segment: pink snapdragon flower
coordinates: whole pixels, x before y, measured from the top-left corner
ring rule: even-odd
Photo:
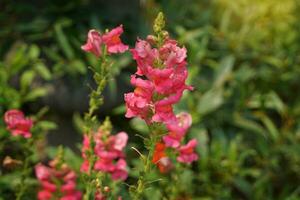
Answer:
[[[192,119],[190,114],[183,112],[177,115],[176,116],[176,120],[172,121],[174,122],[172,123],[167,124],[167,128],[169,131],[169,133],[165,136],[163,137],[163,141],[164,141],[167,147],[178,148],[180,145],[181,140],[182,140],[192,123]]]
[[[103,35],[103,42],[106,44],[108,52],[111,53],[122,53],[129,49],[128,45],[124,45],[121,40],[120,37],[120,36],[123,32],[123,27],[121,24],[120,26],[113,29],[109,32]]]
[[[122,43],[120,37],[123,32],[123,27],[121,24],[120,26],[115,28],[103,35],[102,35],[97,31],[93,29],[88,32],[87,40],[86,44],[82,45],[81,48],[84,51],[93,53],[96,57],[101,57],[102,53],[102,48],[104,44],[107,48],[107,52],[112,54],[117,53],[122,53],[128,50],[128,46]]]
[[[81,200],[82,195],[80,191],[76,189],[76,175],[74,171],[69,168],[66,164],[62,164],[59,169],[57,164],[58,164],[57,160],[53,160],[49,163],[49,167],[44,165],[40,163],[35,166],[35,172],[41,186],[41,190],[38,192],[37,197],[38,200],[50,200],[54,198],[58,198],[59,197],[54,195],[60,195],[60,200]]]
[[[138,116],[145,120],[148,120],[149,115],[151,111],[152,100],[153,90],[154,92],[154,87],[151,81],[138,78],[134,75],[132,76],[131,77],[131,84],[135,86],[136,86],[136,88],[133,92],[125,94],[125,99],[127,108],[126,117],[131,117]]]
[[[123,152],[128,140],[128,136],[125,132],[121,132],[115,135],[110,135],[110,133],[105,132],[99,129],[97,133],[93,134],[93,139],[95,143],[95,147],[92,152],[98,157],[93,168],[97,170],[111,174],[113,180],[125,180],[128,175],[126,168],[127,165],[125,159],[124,161],[125,156]],[[90,143],[89,138],[85,135],[84,137],[82,150],[82,154],[84,161],[81,166],[81,171],[87,172],[89,167],[89,162],[86,155],[86,150],[90,149]]]
[[[102,38],[99,32],[93,29],[88,32],[87,42],[81,47],[84,51],[93,53],[96,57],[100,57],[102,53],[102,51],[101,47],[102,43],[103,43]]]
[[[30,138],[32,135],[30,131],[33,125],[33,121],[30,119],[25,117],[22,111],[14,109],[7,111],[4,115],[4,120],[7,126],[7,128],[11,133],[14,137],[15,136],[19,135],[25,138]]]
[[[177,161],[180,162],[184,163],[188,163],[188,164],[196,160],[198,160],[198,156],[194,151],[194,150],[197,145],[197,140],[195,139],[191,139],[186,145],[179,147],[179,156],[177,157]]]

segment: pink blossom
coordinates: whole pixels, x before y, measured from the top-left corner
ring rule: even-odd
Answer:
[[[37,196],[38,200],[46,200],[54,198],[56,193],[61,193],[61,200],[81,200],[81,192],[76,189],[76,176],[75,172],[70,169],[66,164],[62,164],[59,169],[57,165],[58,164],[57,160],[52,160],[54,161],[49,162],[49,167],[41,164],[40,163],[35,166],[35,170],[36,176],[40,183],[42,189],[39,191]]]
[[[113,145],[114,143],[114,149],[121,151],[123,150],[127,143],[128,137],[128,136],[125,132],[121,132],[115,135],[113,141],[114,139]]]
[[[157,60],[158,56],[158,50],[154,48],[152,48],[150,44],[146,41],[138,39],[138,40],[136,43],[135,48],[130,50],[132,54],[138,65],[137,71],[136,74],[139,75],[148,75],[148,71],[151,70],[155,60]]]
[[[32,135],[30,131],[33,125],[33,121],[30,119],[25,117],[22,111],[14,109],[7,111],[4,116],[4,120],[7,126],[7,128],[11,133],[14,136],[20,135],[24,137],[25,138],[30,138]]]
[[[169,131],[168,135],[167,135],[163,137],[163,141],[165,142],[166,146],[174,148],[178,148],[182,139],[185,135],[192,123],[192,119],[190,114],[183,112],[176,115],[176,120],[167,124],[167,128]]]
[[[139,39],[136,43],[135,48],[131,50],[132,56],[136,61],[138,70],[137,70],[136,74],[144,77],[142,79],[132,75],[131,80],[131,84],[137,88],[133,91],[135,92],[125,94],[125,99],[127,111],[125,116],[129,118],[132,117],[139,117],[143,119],[148,123],[156,122],[160,122],[167,124],[175,119],[175,115],[173,112],[173,105],[181,99],[184,90],[192,90],[191,86],[186,85],[185,81],[186,81],[188,74],[186,67],[186,48],[180,48],[175,40],[166,39],[161,47],[151,47],[155,42],[155,38],[152,36],[148,36],[149,40],[151,44],[147,41]],[[141,84],[136,83],[141,81]]]
[[[82,199],[81,196],[82,198],[82,193],[80,191],[76,191],[76,192],[71,193],[73,194],[68,194],[60,198],[60,200],[81,200]]]
[[[38,200],[48,200],[52,199],[52,192],[51,192],[47,190],[42,190],[40,191],[39,191],[37,196]]]
[[[36,175],[39,180],[44,180],[48,179],[51,175],[50,168],[47,167],[41,164],[37,164],[35,167],[35,169]]]
[[[150,111],[150,105],[148,100],[142,97],[137,95],[134,93],[128,93],[124,95],[125,103],[126,101],[126,106],[127,110],[125,115],[128,119],[129,118],[137,116],[141,117],[143,119],[147,120],[148,116],[148,114]]]
[[[93,53],[96,57],[100,57],[101,55],[101,48],[102,42],[103,42],[99,32],[93,29],[88,32],[88,36],[86,44],[85,44],[82,46],[81,47],[84,51]]]
[[[174,114],[172,105],[171,104],[167,105],[157,105],[159,104],[155,105],[155,113],[152,118],[153,121],[156,122],[165,122],[163,123],[167,124],[172,121],[176,120],[175,114]]]
[[[51,192],[55,192],[56,191],[56,187],[55,183],[53,183],[47,180],[44,180],[40,182],[42,187],[47,190]]]
[[[114,159],[103,159],[99,158],[96,162],[94,168],[96,170],[102,171],[105,172],[110,173],[114,171],[116,167],[114,163]]]
[[[120,26],[113,29],[109,32],[103,35],[102,38],[104,43],[106,44],[108,52],[111,53],[122,53],[128,50],[128,46],[123,44],[120,38],[120,36],[123,32],[123,27],[121,24]]]
[[[116,164],[115,168],[112,174],[112,179],[115,180],[123,180],[127,179],[128,173],[126,169],[126,167],[127,165],[125,160],[123,159],[119,159]]]
[[[129,118],[131,117],[138,116],[142,118],[143,119],[147,120],[148,117],[151,111],[152,98],[153,94],[154,87],[151,81],[147,80],[144,80],[135,76],[131,76],[131,84],[135,86],[136,86],[136,88],[133,93],[128,93],[124,95],[127,109],[126,115],[125,116]]]
[[[131,81],[130,81],[132,85],[136,87],[136,90],[135,88],[134,93],[138,96],[145,98],[147,101],[151,101],[152,95],[153,95],[154,87],[153,83],[152,82],[148,80],[144,80],[140,78],[138,78],[134,75],[131,76]]]
[[[194,152],[194,150],[197,145],[197,140],[195,139],[191,139],[186,145],[179,147],[178,152],[179,150],[179,156],[177,157],[177,161],[184,163],[188,163],[188,164],[198,159],[198,155]]]
[[[101,191],[97,191],[95,195],[95,200],[106,200],[105,194],[104,196]]]
[[[111,135],[108,133],[104,133],[100,128],[97,133],[93,134],[93,138],[95,142],[95,147],[92,152],[97,155],[97,159],[93,168],[93,169],[97,170],[111,174],[113,180],[118,179],[123,180],[127,178],[126,162],[123,158],[125,157],[123,151],[127,143],[128,136],[125,132],[121,132],[115,135]],[[87,136],[84,137],[83,145],[82,149],[83,153],[82,153],[84,160],[81,167],[81,171],[87,172],[89,167],[89,163],[86,157],[85,151],[91,147],[89,147],[90,143]]]
[[[88,172],[89,166],[89,162],[86,158],[81,165],[80,170],[82,172]]]
[[[160,57],[164,60],[167,67],[173,67],[178,64],[185,62],[187,52],[185,47],[181,48],[177,46],[177,42],[174,40],[170,40],[170,39],[165,42],[165,44],[159,49],[160,55]]]

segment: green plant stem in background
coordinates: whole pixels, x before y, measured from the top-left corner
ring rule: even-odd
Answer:
[[[22,171],[20,182],[20,184],[16,193],[16,200],[21,200],[26,190],[27,186],[25,183],[26,180],[29,175],[30,169],[29,163],[32,152],[30,148],[32,146],[33,142],[33,140],[32,139],[28,139],[27,141],[26,139],[25,150],[25,158]]]
[[[102,93],[107,82],[109,75],[109,67],[113,64],[107,60],[107,49],[104,47],[102,57],[99,58],[99,66],[91,68],[94,73],[93,77],[97,85],[96,90],[92,90],[90,96],[89,105],[89,109],[85,116],[85,122],[84,133],[88,136],[90,144],[90,149],[86,153],[87,158],[89,162],[89,166],[87,174],[85,177],[85,193],[83,199],[87,200],[91,199],[91,195],[96,187],[96,180],[95,176],[93,172],[93,167],[96,161],[96,157],[93,152],[94,146],[95,148],[95,143],[93,137],[93,133],[95,128],[98,124],[97,118],[95,112],[103,103]]]

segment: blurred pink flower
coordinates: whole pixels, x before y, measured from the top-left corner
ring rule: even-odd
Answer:
[[[22,111],[14,109],[7,111],[4,116],[4,120],[7,126],[7,128],[11,133],[14,137],[15,136],[19,135],[24,137],[25,138],[30,138],[32,135],[30,131],[33,125],[33,121],[30,119],[25,117]]]
[[[198,160],[198,156],[194,151],[194,150],[197,145],[197,140],[195,139],[191,139],[186,145],[179,147],[178,152],[179,150],[179,156],[177,157],[177,161],[184,163],[188,163],[188,164],[194,161]]]
[[[125,160],[123,159],[119,159],[116,164],[115,167],[115,168],[112,173],[112,179],[115,180],[126,180],[128,176],[128,173],[126,169],[127,164]]]
[[[100,128],[97,133],[93,134],[93,138],[95,142],[95,146],[92,152],[98,157],[93,168],[97,170],[111,174],[113,179],[125,180],[127,177],[126,162],[123,158],[125,157],[123,151],[127,143],[128,137],[127,133],[123,132],[119,132],[119,133],[115,135],[111,135],[108,133],[104,134],[104,133]],[[82,150],[82,154],[84,161],[81,166],[81,171],[86,172],[88,171],[89,165],[88,159],[87,159],[85,151],[89,149],[90,141],[89,143],[89,138],[85,135],[84,137]]]
[[[128,139],[128,137],[127,133],[123,132],[120,132],[114,136],[111,136],[112,139],[110,140],[113,140],[113,148],[119,151],[122,151],[125,147],[127,143]]]
[[[81,200],[82,195],[80,191],[76,190],[76,175],[74,171],[69,168],[66,164],[62,164],[59,169],[56,160],[52,160],[54,161],[49,162],[49,167],[44,165],[40,163],[35,166],[35,170],[36,176],[40,183],[42,189],[39,191],[37,196],[38,200],[49,200],[55,198],[55,194],[61,193],[61,200]]]
[[[93,53],[96,57],[100,57],[101,55],[102,49],[101,51],[102,46],[101,48],[102,43],[102,39],[99,32],[93,29],[88,32],[87,42],[82,47],[81,45],[82,50]]]
[[[125,52],[129,48],[128,46],[123,44],[120,38],[120,36],[123,32],[123,27],[121,24],[120,26],[113,29],[109,32],[103,35],[102,38],[104,43],[106,44],[108,52],[111,53],[121,53]]]

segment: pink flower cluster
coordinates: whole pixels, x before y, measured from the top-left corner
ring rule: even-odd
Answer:
[[[192,90],[192,87],[185,84],[188,74],[186,67],[187,63],[186,60],[186,49],[178,47],[176,40],[166,39],[163,45],[158,48],[152,48],[151,43],[153,41],[138,40],[134,49],[131,49],[133,57],[136,60],[138,69],[135,75],[131,76],[131,84],[137,88],[133,92],[125,94],[125,99],[127,108],[126,117],[133,117],[138,116],[145,120],[149,123],[154,122],[161,122],[168,123],[177,120],[173,112],[173,105],[179,101],[185,89]]]
[[[187,52],[185,48],[180,48],[175,40],[167,38],[164,41],[162,45],[158,45],[153,38],[156,37],[149,35],[146,40],[138,40],[134,49],[131,49],[132,54],[137,63],[137,72],[131,76],[131,83],[135,88],[134,92],[125,94],[126,109],[127,107],[126,118],[139,117],[146,121],[146,123],[150,124],[154,122],[159,122],[164,123],[169,132],[163,139],[165,146],[175,149],[179,154],[177,159],[179,162],[190,163],[198,159],[197,154],[193,152],[197,142],[194,138],[186,145],[181,146],[181,142],[191,124],[192,120],[190,115],[186,113],[175,115],[173,111],[173,105],[177,103],[181,99],[182,95],[185,90],[192,90],[193,88],[185,83],[188,76],[186,57]]]
[[[15,136],[19,135],[25,138],[30,138],[32,135],[30,131],[33,125],[33,121],[30,119],[25,117],[22,111],[14,109],[7,111],[4,116],[4,120],[7,126],[7,128],[11,133],[14,137]]]
[[[192,123],[192,119],[190,115],[190,114],[183,112],[177,115],[176,116],[176,120],[175,120],[171,123],[167,124],[167,128],[169,131],[167,135],[163,136],[163,140],[166,146],[172,148],[174,148],[178,153],[179,151],[179,156],[177,157],[177,161],[185,163],[190,163],[198,159],[198,155],[194,152],[194,149],[197,145],[197,140],[195,139],[190,140],[186,145],[181,145],[181,142],[188,130]]]
[[[120,38],[120,37],[123,32],[123,27],[121,24],[120,26],[113,29],[109,32],[105,33],[103,36],[97,31],[93,29],[89,31],[87,40],[86,44],[85,44],[81,47],[84,51],[93,53],[96,57],[100,57],[102,54],[102,44],[106,45],[107,49],[107,52],[112,54],[117,53],[122,53],[128,50],[128,46],[123,44]]]
[[[186,134],[189,127],[191,126],[192,120],[191,116],[187,113],[183,112],[175,116],[177,120],[172,123],[166,125],[169,131],[167,135],[162,137],[163,143],[159,141],[156,145],[153,157],[152,162],[158,166],[159,170],[163,173],[168,172],[172,167],[172,163],[169,157],[167,156],[166,151],[167,148],[172,148],[177,155],[177,161],[183,163],[191,163],[199,158],[195,152],[195,148],[197,145],[197,140],[195,139],[190,140],[186,145],[180,145],[183,139]]]
[[[49,167],[42,164],[37,164],[35,167],[35,172],[38,179],[42,188],[38,193],[37,198],[39,200],[49,200],[53,199],[68,200],[81,200],[82,195],[80,191],[76,190],[76,176],[75,172],[70,169],[66,164],[62,164],[59,168],[57,160],[53,160],[49,162]]]
[[[112,180],[125,180],[128,175],[126,168],[127,164],[125,160],[125,156],[123,150],[127,143],[128,136],[125,132],[121,132],[115,135],[111,135],[106,131],[102,131],[100,128],[97,133],[93,134],[93,138],[95,143],[95,148],[94,146],[93,152],[97,157],[94,167],[94,169],[111,174]],[[90,149],[90,141],[87,135],[84,136],[82,151],[82,154],[84,161],[81,167],[81,171],[88,172],[89,165],[89,161],[87,157],[87,152],[86,151]]]

